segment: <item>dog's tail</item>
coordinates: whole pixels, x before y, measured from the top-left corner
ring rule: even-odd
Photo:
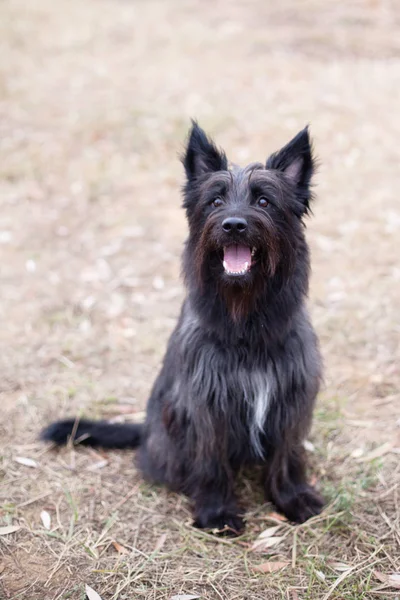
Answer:
[[[113,424],[102,421],[95,421],[83,419],[68,419],[55,422],[51,424],[43,430],[40,437],[43,440],[52,442],[59,446],[66,445],[70,438],[75,443],[95,447],[119,449],[134,448],[138,447],[141,441],[144,424]]]

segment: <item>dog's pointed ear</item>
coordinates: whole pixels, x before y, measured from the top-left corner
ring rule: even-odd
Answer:
[[[188,181],[208,172],[213,172],[223,170],[227,170],[227,159],[225,154],[217,148],[195,121],[192,121],[192,127],[189,133],[186,149],[182,157],[182,160]]]
[[[284,173],[286,177],[296,188],[296,194],[298,199],[303,203],[305,213],[309,208],[309,203],[311,199],[310,185],[312,176],[315,170],[315,161],[313,157],[312,146],[307,126],[301,131],[287,144],[280,150],[269,157],[266,164],[266,168],[278,170]]]

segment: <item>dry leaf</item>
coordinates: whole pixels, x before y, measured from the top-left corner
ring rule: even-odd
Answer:
[[[380,573],[379,571],[374,571],[374,574],[377,579],[380,579],[378,580],[383,582],[381,583],[386,583],[387,581],[387,575],[384,575],[384,573]]]
[[[351,457],[356,458],[360,458],[363,454],[364,453],[364,449],[362,448],[357,448],[351,452]]]
[[[269,561],[262,563],[253,567],[254,570],[257,571],[264,573],[272,573],[283,569],[287,567],[289,564],[288,562],[270,561]]]
[[[274,536],[276,532],[280,529],[281,526],[279,525],[277,526],[269,527],[261,533],[259,535],[257,539],[262,539]]]
[[[154,550],[153,552],[157,552],[161,550],[165,543],[167,536],[167,534],[165,533],[160,536],[155,545]]]
[[[270,548],[280,543],[284,538],[285,537],[271,537],[267,538],[262,538],[255,541],[251,547],[251,550],[258,552],[262,552],[268,548]]]
[[[308,440],[304,440],[303,445],[304,448],[309,452],[315,452],[315,448],[314,444],[310,441]]]
[[[366,455],[358,459],[358,462],[367,462],[380,457],[390,452],[394,445],[393,441],[389,442],[387,442],[376,448]]]
[[[86,583],[85,588],[86,595],[88,600],[102,600],[99,594],[88,585]]]
[[[388,578],[387,575],[384,574],[379,572],[379,571],[374,570],[373,573],[376,578],[383,583],[386,583]]]
[[[130,552],[123,546],[117,542],[113,540],[112,544],[118,553],[123,554],[130,554]]]
[[[375,577],[380,581],[383,583],[387,584],[387,585],[396,589],[400,589],[400,573],[393,573],[389,575],[381,573],[381,572],[374,570],[373,572]]]
[[[47,511],[43,510],[40,514],[40,517],[44,527],[48,530],[50,530],[51,526],[51,519],[50,515]]]
[[[14,458],[15,462],[16,462],[22,465],[33,468],[37,468],[38,467],[38,463],[34,460],[29,458],[21,457],[16,457]]]
[[[283,515],[279,513],[275,512],[270,512],[272,513],[268,513],[266,516],[271,519],[280,521],[285,522],[287,521],[287,518]]]
[[[103,468],[108,465],[108,460],[104,459],[101,460],[92,464],[87,467],[87,471],[91,471],[92,472]]]
[[[320,581],[324,582],[326,578],[324,573],[322,571],[316,570],[315,569],[315,574]]]
[[[342,562],[338,562],[334,561],[335,562],[328,562],[328,565],[333,569],[339,572],[344,572],[351,568],[350,565],[346,564]]]
[[[146,412],[144,411],[135,412],[131,411],[130,413],[125,414],[123,420],[121,414],[121,418],[117,417],[114,419],[112,419],[112,422],[118,423],[119,422],[127,422],[125,421],[133,422],[137,422],[139,423],[143,421],[146,416]]]
[[[0,536],[3,535],[5,535],[13,533],[17,531],[22,527],[18,526],[14,526],[10,525],[8,526],[0,527]]]
[[[397,588],[395,589],[400,589],[400,573],[393,573],[389,575],[388,580],[388,584],[392,587]]]
[[[200,598],[201,597],[197,595],[183,594],[179,594],[171,597],[170,600],[196,600]]]
[[[349,425],[355,427],[363,428],[367,428],[369,429],[373,427],[374,426],[374,422],[373,421],[359,420],[353,419],[349,419],[345,422]]]

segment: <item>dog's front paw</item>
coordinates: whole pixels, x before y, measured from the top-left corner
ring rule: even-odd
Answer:
[[[195,517],[194,526],[198,528],[216,530],[216,533],[223,535],[237,536],[244,530],[244,522],[242,518],[238,513],[226,508],[215,509],[208,507],[204,507],[196,511]]]
[[[314,516],[320,514],[324,505],[323,499],[313,487],[309,485],[302,485],[293,489],[290,494],[288,493],[283,493],[279,499],[275,502],[278,509],[291,521],[297,523],[302,523]]]

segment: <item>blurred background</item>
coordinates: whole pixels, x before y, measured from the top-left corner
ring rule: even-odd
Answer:
[[[7,540],[9,573],[4,584],[8,599],[31,585],[33,571],[38,578],[38,597],[62,598],[79,563],[81,573],[91,573],[103,555],[65,547],[61,579],[54,570],[54,550],[44,535],[31,540],[26,530],[42,527],[39,516],[43,506],[51,515],[57,503],[68,524],[70,506],[64,493],[67,486],[81,511],[76,536],[90,536],[97,526],[89,497],[103,515],[117,503],[116,494],[126,494],[136,476],[128,456],[114,455],[99,459],[87,453],[56,455],[45,452],[36,440],[40,428],[52,419],[80,412],[96,417],[140,419],[184,294],[179,261],[186,230],[180,194],[184,174],[179,159],[192,116],[238,164],[265,159],[309,123],[320,167],[316,180],[314,214],[307,224],[313,267],[310,304],[326,364],[326,378],[317,413],[313,442],[321,481],[328,494],[360,476],[354,463],[375,450],[395,481],[398,469],[399,419],[400,187],[400,5],[394,0],[370,0],[349,2],[240,0],[87,0],[36,0],[2,0],[0,7],[0,189],[1,349],[1,435],[5,474],[3,524],[18,522],[22,528],[17,541]],[[189,518],[185,501],[161,491],[157,497],[139,487],[153,518],[142,543],[151,545],[159,535],[160,518],[180,510]],[[249,584],[240,567],[232,576],[232,589],[218,588],[220,597],[231,599]],[[120,511],[122,529],[127,518],[137,538],[144,513],[130,503],[129,516]],[[173,568],[157,598],[164,598],[186,579],[183,572],[175,577]],[[152,571],[136,597],[147,597],[161,576]],[[98,583],[110,598],[120,584],[118,576]],[[14,460],[16,455],[31,458],[40,468],[30,468]],[[35,555],[39,548],[45,573],[39,576]],[[106,459],[100,473],[91,467]],[[250,590],[257,599],[259,580]],[[59,531],[68,526],[59,515]],[[209,588],[204,597],[219,597]],[[44,493],[47,500],[29,502]],[[108,568],[116,558],[104,557]],[[351,598],[339,587],[340,598]]]

